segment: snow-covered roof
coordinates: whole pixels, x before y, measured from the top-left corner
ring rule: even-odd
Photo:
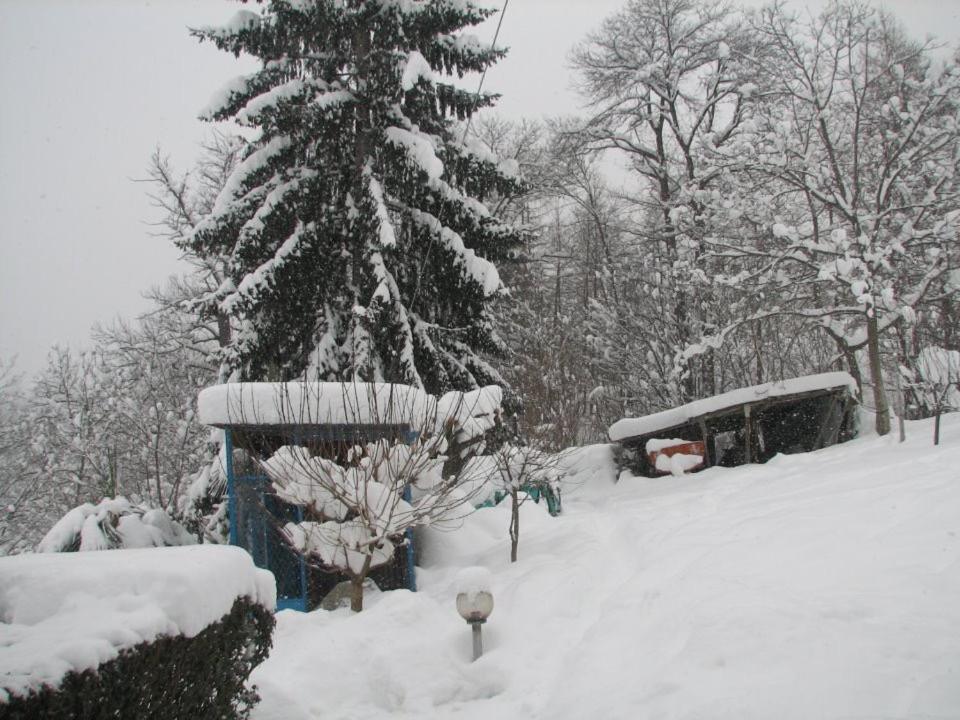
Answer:
[[[451,391],[438,398],[420,389],[407,385],[380,383],[291,382],[287,383],[229,383],[206,388],[199,395],[198,406],[200,422],[216,426],[363,425],[406,425],[415,430],[432,433],[449,421],[454,421],[464,439],[475,437],[493,426],[502,401],[502,390],[497,386],[488,386],[467,392]]]
[[[641,436],[684,425],[693,419],[734,407],[773,398],[790,396],[818,390],[827,390],[846,387],[855,393],[857,389],[856,383],[852,376],[845,372],[832,372],[791,379],[776,381],[739,389],[639,418],[624,418],[613,424],[608,431],[609,438],[615,442],[628,438]]]
[[[277,591],[272,573],[256,568],[249,554],[237,547],[209,545],[74,553],[28,554],[0,558],[0,705],[7,694],[23,695],[46,684],[56,686],[68,672],[91,669],[118,656],[120,651],[163,635],[194,636],[229,612],[238,597],[246,597],[272,611]]]
[[[206,388],[199,395],[198,407],[201,423],[219,426],[246,425],[274,425],[403,424],[420,427],[424,419],[436,414],[436,399],[419,389],[405,385],[381,383],[298,382],[280,383],[251,382],[247,383],[229,383]]]

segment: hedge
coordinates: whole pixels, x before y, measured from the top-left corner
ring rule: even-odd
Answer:
[[[57,687],[46,686],[25,696],[10,696],[6,702],[0,701],[0,720],[35,720],[39,718],[55,720],[91,720],[103,718],[172,720],[199,719],[224,720],[247,717],[259,698],[254,687],[247,687],[246,682],[254,668],[266,658],[270,650],[275,619],[272,612],[242,596],[235,601],[229,613],[193,637],[163,636],[121,651],[118,656],[95,669],[68,673]]]

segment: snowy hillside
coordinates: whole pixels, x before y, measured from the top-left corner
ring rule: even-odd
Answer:
[[[510,565],[506,508],[479,510],[458,532],[432,534],[418,593],[400,591],[371,597],[365,612],[280,613],[272,657],[253,674],[263,699],[254,716],[260,718],[598,718],[818,719],[823,718],[960,718],[960,414],[944,417],[943,445],[934,449],[930,422],[909,423],[907,444],[898,446],[895,437],[870,437],[807,455],[776,458],[767,465],[733,469],[716,468],[686,478],[624,478],[614,486],[604,447],[582,451],[595,473],[580,473],[580,486],[565,495],[563,516],[554,518],[532,503],[523,508],[519,562]],[[461,567],[475,563],[492,569],[495,609],[484,631],[486,655],[472,664],[469,630],[454,610],[455,576]]]

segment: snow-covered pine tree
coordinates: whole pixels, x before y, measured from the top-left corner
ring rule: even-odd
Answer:
[[[248,151],[191,241],[194,253],[229,257],[227,281],[205,300],[236,318],[238,330],[223,355],[229,367],[244,379],[381,380],[405,383],[436,392],[503,383],[499,374],[483,357],[501,349],[487,303],[502,287],[494,262],[506,258],[521,238],[518,230],[492,216],[482,202],[487,195],[509,193],[520,182],[509,165],[498,165],[492,155],[461,141],[453,123],[494,102],[496,95],[477,95],[454,84],[454,76],[483,71],[505,53],[460,32],[494,13],[465,0],[270,0],[260,13],[241,10],[226,27],[197,29],[194,34],[226,51],[251,54],[262,61],[261,70],[232,82],[203,113],[208,120],[233,120],[258,131]]]

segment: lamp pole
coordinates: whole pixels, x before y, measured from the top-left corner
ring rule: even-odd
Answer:
[[[474,661],[480,658],[483,652],[482,637],[481,627],[486,621],[482,619],[468,621],[472,629],[473,651],[473,659]]]
[[[459,613],[471,627],[474,661],[480,658],[483,652],[482,637],[482,626],[486,621],[493,609],[493,598],[489,590],[474,590],[460,592],[457,596],[456,601],[457,609]]]

